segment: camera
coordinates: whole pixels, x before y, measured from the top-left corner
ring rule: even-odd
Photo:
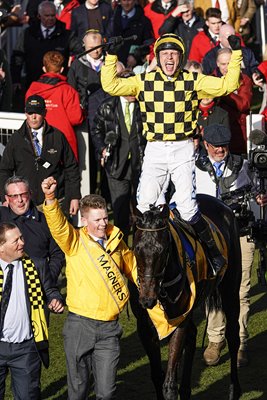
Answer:
[[[249,200],[254,196],[251,192],[252,186],[250,185],[246,185],[241,188],[234,191],[230,191],[221,195],[222,201],[231,208],[237,219],[238,223],[240,236],[245,236],[250,234],[251,227],[255,220],[253,212],[249,209]]]
[[[259,146],[253,150],[250,151],[250,164],[251,168],[261,171],[266,171],[267,173],[267,149],[264,147],[266,146]]]
[[[118,137],[117,133],[113,131],[108,131],[106,134],[104,141],[105,145],[107,145],[106,149],[106,153],[104,161],[107,162],[110,157],[112,153],[113,147],[115,147],[117,143]]]
[[[264,218],[261,218],[256,220],[253,212],[250,208],[250,200],[255,196],[251,191],[251,185],[246,185],[240,189],[226,193],[221,196],[224,203],[228,205],[233,211],[237,219],[240,236],[247,236],[247,241],[255,243],[255,247],[259,249],[259,261],[257,270],[258,282],[262,287],[267,287],[266,275],[267,267],[267,254],[266,250],[267,232],[267,223]],[[256,156],[255,163],[257,165],[258,160]],[[266,153],[262,154],[267,157]],[[260,154],[256,152],[253,154]]]
[[[249,151],[249,165],[250,169],[254,170],[259,177],[260,178],[267,178],[267,135],[263,131],[256,129],[250,133],[249,140],[256,146],[255,148]]]

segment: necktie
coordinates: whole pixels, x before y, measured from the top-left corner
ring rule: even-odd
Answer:
[[[215,169],[215,172],[217,177],[221,177],[223,175],[223,171],[220,169],[223,164],[223,160],[222,162],[214,162],[213,165]]]
[[[39,140],[37,136],[38,134],[38,132],[34,131],[32,132],[33,138],[33,142],[35,150],[37,155],[40,156],[41,154],[42,148]]]
[[[127,15],[123,15],[122,18],[122,28],[125,29],[128,23],[128,16]]]
[[[62,5],[61,4],[57,6],[56,11],[57,16],[61,16],[60,15],[62,11]]]
[[[124,115],[125,120],[125,124],[127,128],[128,132],[129,134],[131,130],[131,120],[130,107],[129,109],[130,103],[127,101],[125,105],[125,117]]]
[[[9,268],[5,284],[2,296],[1,302],[1,306],[0,325],[0,335],[2,335],[3,328],[4,324],[4,320],[5,316],[8,306],[11,293],[12,289],[12,280],[14,264],[8,264],[7,267]]]
[[[104,239],[98,239],[97,242],[99,243],[102,248],[104,248]]]
[[[47,27],[44,31],[44,37],[46,40],[49,36],[49,30]]]
[[[216,0],[215,4],[215,8],[216,8],[220,9],[220,5],[219,0]]]

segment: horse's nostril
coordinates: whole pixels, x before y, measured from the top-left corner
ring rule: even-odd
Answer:
[[[142,307],[146,309],[152,309],[156,304],[156,299],[146,298],[140,298],[140,300],[139,300]]]

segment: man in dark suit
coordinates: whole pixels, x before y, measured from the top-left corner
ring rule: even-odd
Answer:
[[[76,8],[72,10],[71,25],[71,31],[80,39],[82,39],[87,30],[97,30],[105,37],[110,37],[109,27],[109,23],[112,17],[113,13],[112,7],[109,3],[104,0],[86,0],[85,3]]]
[[[203,72],[205,75],[209,75],[213,74],[217,66],[217,55],[218,51],[222,48],[231,48],[228,39],[229,35],[235,35],[235,31],[233,27],[229,24],[225,24],[221,26],[219,34],[219,44],[215,47],[208,51],[202,61]],[[241,66],[242,72],[251,77],[256,70],[258,65],[258,61],[257,61],[253,52],[250,48],[244,47],[242,46],[241,48],[243,59]]]
[[[130,37],[133,35],[137,36],[136,40],[126,40],[118,51],[118,60],[122,62],[126,67],[132,68],[136,65],[136,61],[132,55],[135,47],[143,45],[151,45],[154,41],[154,35],[151,21],[144,14],[144,10],[140,5],[136,4],[135,0],[121,0],[119,5],[115,9],[111,25],[112,36],[121,36],[124,38]]]
[[[38,80],[43,71],[43,57],[47,52],[56,50],[61,52],[64,57],[65,61],[64,67],[66,72],[68,61],[70,56],[80,53],[83,50],[81,44],[72,32],[66,29],[64,23],[56,19],[56,6],[50,1],[44,1],[39,4],[38,11],[39,21],[36,21],[27,28],[21,32],[16,45],[13,51],[11,59],[11,71],[13,84],[20,89],[21,85],[21,76],[22,68],[25,62],[26,81],[25,83],[26,89],[30,86],[31,82]]]
[[[5,380],[9,368],[11,375],[11,381],[14,398],[40,400],[40,382],[41,360],[47,368],[49,364],[48,351],[48,333],[44,310],[45,300],[50,310],[56,313],[61,313],[64,309],[62,298],[57,289],[53,287],[50,274],[45,260],[31,259],[24,255],[24,240],[18,227],[13,223],[0,223],[0,286],[1,300],[0,305],[1,309],[0,326],[0,398],[4,399],[5,387]]]
[[[25,241],[24,250],[28,256],[46,259],[53,281],[55,285],[62,268],[65,264],[65,258],[64,254],[54,240],[47,225],[45,217],[33,204],[31,200],[31,192],[29,183],[25,178],[17,176],[13,176],[5,182],[5,196],[7,207],[4,206],[0,207],[0,221],[13,222],[18,226],[23,235]]]
[[[99,108],[95,117],[95,125],[92,132],[92,138],[98,157],[102,159],[107,175],[111,198],[114,220],[114,224],[120,228],[124,234],[127,240],[130,228],[129,218],[130,216],[130,205],[136,206],[136,194],[142,162],[143,154],[146,142],[142,135],[142,124],[139,106],[135,98],[130,96],[124,97],[113,96],[105,100]],[[125,71],[120,75],[126,77],[129,72]]]

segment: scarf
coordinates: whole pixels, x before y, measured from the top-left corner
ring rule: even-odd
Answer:
[[[213,100],[209,105],[202,105],[200,102],[199,107],[199,108],[201,112],[201,116],[204,118],[207,118],[208,117],[210,113],[212,108],[214,107],[215,103]]]
[[[40,280],[37,271],[33,262],[28,256],[22,257],[22,263],[24,271],[26,278],[26,282],[27,286],[28,296],[30,303],[31,311],[30,315],[33,334],[34,336],[35,342],[39,342],[43,341],[48,340],[48,331],[47,324],[44,312],[44,308],[43,293]],[[1,302],[3,290],[3,272],[0,267],[0,302]]]

